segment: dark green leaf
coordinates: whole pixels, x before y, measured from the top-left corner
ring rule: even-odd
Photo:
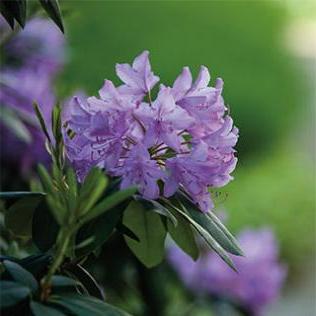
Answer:
[[[3,264],[6,270],[15,281],[27,287],[34,292],[38,290],[38,284],[36,280],[32,274],[23,268],[18,264],[14,262],[7,260],[3,260]]]
[[[6,200],[11,199],[18,199],[28,197],[44,197],[46,194],[43,192],[37,192],[21,191],[18,191],[14,192],[0,192],[0,199]]]
[[[23,268],[27,270],[37,279],[41,279],[47,271],[49,266],[50,265],[52,261],[52,257],[50,254],[42,253],[43,254],[38,254],[29,256],[18,261],[18,265],[19,263]]]
[[[65,276],[59,275],[54,275],[51,280],[51,284],[53,288],[56,287],[74,287],[78,285],[78,282],[75,280],[71,278]]]
[[[148,267],[152,267],[158,264],[162,261],[164,252],[164,243],[166,235],[166,231],[160,217],[157,213],[151,211],[145,210],[141,203],[132,200],[124,213],[123,220],[123,224],[126,226],[136,234],[141,241],[138,242],[125,236],[125,241],[137,258]]]
[[[34,315],[35,316],[67,316],[63,312],[56,309],[50,306],[44,305],[40,303],[33,301],[31,301],[30,305],[32,312]]]
[[[26,14],[26,0],[17,0],[11,1],[13,0],[2,0],[3,5],[5,6],[10,13],[10,15],[14,17],[18,22],[20,24],[22,28],[25,26]]]
[[[116,225],[116,228],[118,231],[119,232],[123,235],[127,236],[132,239],[139,242],[140,240],[130,229],[120,222]]]
[[[168,231],[172,238],[182,250],[192,257],[193,260],[197,260],[199,256],[199,250],[196,244],[196,243],[193,231],[192,232],[191,226],[183,217],[176,213],[174,215],[177,219],[177,226],[175,226],[170,222],[168,220],[167,225]]]
[[[0,296],[1,308],[5,308],[16,305],[17,304],[28,297],[30,294],[30,289],[18,283],[10,281],[2,281],[1,279],[0,284]]]
[[[99,216],[103,213],[111,209],[115,206],[121,203],[125,200],[132,196],[136,191],[136,190],[137,189],[132,187],[127,189],[116,192],[109,196],[105,198],[100,202],[91,210],[83,217],[82,222],[87,222]]]
[[[14,28],[14,18],[11,12],[10,11],[5,5],[3,1],[1,1],[0,4],[0,11],[2,15],[8,23],[13,31]]]
[[[63,193],[57,192],[56,194],[52,195],[47,195],[46,200],[49,207],[49,211],[52,215],[57,223],[61,226],[67,221],[68,215],[68,209],[66,204],[64,201],[60,201],[59,197],[64,198]]]
[[[227,228],[224,232],[222,229],[212,218],[198,209],[197,206],[184,196],[179,194],[178,196],[179,200],[183,206],[189,216],[202,227],[216,240],[221,247],[230,253],[236,255],[242,255],[242,252],[237,242],[231,234],[229,238],[227,235]]]
[[[58,26],[63,33],[64,31],[64,29],[61,14],[59,7],[58,1],[56,0],[39,0],[42,6],[51,18]]]
[[[59,226],[55,218],[51,213],[45,201],[42,201],[38,207],[37,207],[33,216],[32,227],[32,236],[34,244],[38,247],[39,250],[43,251],[47,251],[52,248],[55,243],[58,234]]]
[[[93,220],[82,226],[78,233],[77,238],[77,244],[79,244],[93,237],[93,240],[84,247],[82,247],[76,250],[76,255],[79,257],[85,256],[94,251],[102,245],[109,237],[120,220],[123,212],[126,207],[126,203],[122,203],[122,205],[119,205],[106,212],[97,218]]]
[[[32,223],[33,215],[37,206],[38,206],[43,196],[37,197],[39,196],[31,196],[29,197],[20,199],[9,208],[5,213],[5,224],[6,228],[12,232],[15,236],[24,238],[31,237],[32,229]]]
[[[49,302],[65,307],[68,310],[73,314],[77,316],[93,316],[91,315],[98,316],[126,316],[130,315],[123,311],[100,300],[94,298],[81,295],[65,295],[61,297],[53,295],[49,300]]]
[[[102,300],[104,300],[104,295],[102,290],[99,286],[95,280],[88,271],[84,269],[81,265],[77,264],[71,264],[66,267],[66,270],[81,283],[86,290],[89,294],[89,295],[93,296]]]
[[[168,209],[158,202],[154,200],[148,200],[143,198],[139,196],[138,196],[134,198],[141,203],[144,207],[145,209],[153,211],[161,215],[165,216],[170,219],[172,223],[176,226],[177,224],[177,220],[176,218]]]

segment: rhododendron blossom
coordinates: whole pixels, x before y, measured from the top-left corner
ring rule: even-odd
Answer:
[[[116,64],[116,73],[124,83],[116,88],[111,81],[106,80],[97,97],[80,98],[76,97],[67,105],[64,123],[64,133],[67,156],[75,168],[81,182],[91,167],[96,166],[103,168],[109,175],[121,177],[121,188],[136,185],[145,199],[156,199],[163,195],[168,197],[174,194],[178,188],[186,191],[201,210],[207,212],[213,205],[208,189],[212,187],[222,187],[232,179],[231,174],[235,167],[237,161],[234,148],[238,138],[238,131],[227,112],[222,95],[223,81],[218,78],[214,87],[209,86],[210,76],[208,69],[202,66],[194,83],[189,68],[185,67],[172,86],[168,87],[161,84],[156,99],[152,98],[152,89],[160,79],[152,72],[149,60],[149,53],[146,51],[136,57],[132,65],[126,64]],[[163,185],[163,190],[159,184],[159,180]]]
[[[201,255],[197,261],[194,261],[178,247],[170,246],[168,257],[169,261],[185,285],[196,294],[208,294],[220,297],[224,297],[240,305],[244,308],[252,315],[264,315],[266,307],[278,297],[287,275],[287,268],[279,260],[279,252],[278,243],[274,234],[269,228],[264,228],[257,230],[244,230],[238,234],[238,240],[240,245],[245,253],[245,257],[235,257],[234,260],[238,273],[233,272],[214,252],[206,252]]]

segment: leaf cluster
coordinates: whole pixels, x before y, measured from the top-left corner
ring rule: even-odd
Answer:
[[[17,22],[23,29],[26,23],[27,11],[27,6],[30,5],[31,0],[2,0],[0,3],[0,11],[2,15],[8,23],[13,30]],[[64,28],[58,0],[38,0],[40,5],[46,12],[51,19],[52,19],[62,32],[64,32]]]
[[[161,198],[157,201],[151,201],[136,197],[128,206],[123,215],[123,224],[127,227],[138,237],[139,241],[129,237],[125,236],[126,243],[139,260],[144,263],[147,267],[153,267],[162,261],[164,254],[164,249],[165,239],[168,233],[178,246],[185,252],[195,260],[199,257],[199,249],[196,238],[196,234],[200,236],[212,250],[216,252],[231,268],[235,270],[234,264],[228,253],[235,255],[243,255],[242,251],[234,237],[215,215],[214,213],[202,213],[197,206],[186,194],[183,190],[179,190],[174,197],[169,199]]]
[[[32,315],[36,316],[49,315],[55,316],[70,315],[86,316],[91,315],[100,315],[127,316],[128,314],[121,310],[104,302],[101,290],[98,288],[99,293],[101,293],[101,299],[93,297],[95,293],[95,289],[91,284],[90,275],[79,265],[72,268],[73,271],[78,270],[81,272],[72,274],[76,277],[71,277],[63,275],[54,275],[51,280],[51,293],[46,300],[42,300],[40,278],[47,269],[52,259],[50,255],[42,254],[28,257],[22,260],[17,260],[7,257],[1,257],[0,264],[1,271],[0,278],[0,291],[1,315]]]

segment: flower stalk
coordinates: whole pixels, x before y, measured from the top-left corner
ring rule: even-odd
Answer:
[[[54,256],[53,262],[52,262],[46,275],[43,279],[41,283],[42,285],[41,300],[43,301],[47,300],[48,296],[50,295],[51,289],[51,281],[52,277],[56,272],[62,264],[66,255],[68,247],[70,243],[73,231],[73,229],[69,229],[69,227],[63,227],[59,232],[57,240],[56,250]]]

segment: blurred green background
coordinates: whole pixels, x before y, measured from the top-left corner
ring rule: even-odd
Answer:
[[[285,34],[295,19],[288,2],[256,1],[211,1],[206,2],[166,1],[64,1],[66,32],[69,43],[69,62],[58,84],[60,95],[65,96],[81,88],[89,94],[96,95],[106,77],[117,83],[114,68],[116,62],[129,62],[145,48],[151,52],[152,67],[164,83],[171,84],[183,66],[189,65],[196,75],[200,64],[210,67],[213,80],[218,76],[223,77],[225,84],[224,95],[236,124],[240,130],[238,149],[239,162],[234,181],[225,189],[217,202],[218,209],[225,209],[229,215],[228,225],[236,232],[245,227],[272,226],[280,242],[282,259],[289,267],[289,291],[298,287],[305,274],[313,273],[315,268],[315,155],[315,125],[315,95],[313,87],[316,83],[315,76],[315,58],[295,56],[287,47]],[[313,297],[316,289],[311,290],[306,287],[309,297]],[[307,305],[306,315],[311,315]]]

